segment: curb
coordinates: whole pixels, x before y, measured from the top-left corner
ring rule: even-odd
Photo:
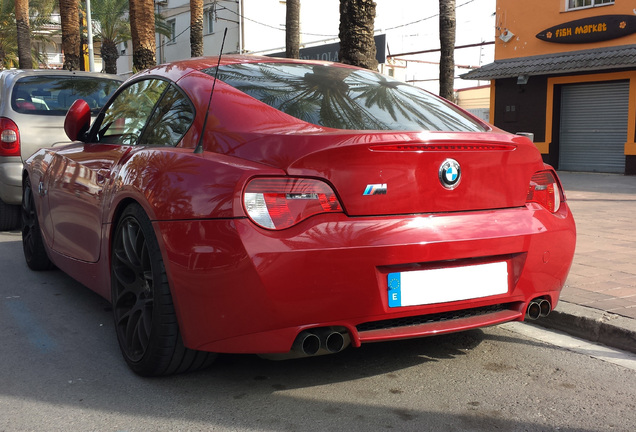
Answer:
[[[634,353],[636,353],[636,320],[608,312],[571,303],[560,301],[555,309],[546,317],[536,320],[531,323],[544,327],[559,330],[577,337]]]

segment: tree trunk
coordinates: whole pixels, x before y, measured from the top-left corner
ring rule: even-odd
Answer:
[[[130,17],[133,52],[133,71],[139,71],[156,66],[156,60],[155,53],[156,49],[155,34],[155,25],[154,4],[154,0],[129,0],[130,10]]]
[[[64,60],[63,69],[70,70],[80,70],[80,39],[79,16],[79,0],[59,0],[62,32],[62,49],[64,56]]]
[[[376,48],[374,38],[374,22],[376,14],[376,3],[372,0],[340,0],[340,25],[339,29],[340,47],[340,62],[357,66],[373,70],[377,70],[378,64],[376,57]]]
[[[117,60],[119,57],[119,52],[116,43],[111,40],[104,39],[101,43],[100,52],[104,65],[104,69],[105,73],[113,74],[117,74]]]
[[[299,58],[300,34],[300,0],[287,0],[286,5],[286,58]]]
[[[455,37],[456,33],[455,0],[439,0],[439,7],[440,11],[439,15],[440,41],[440,90],[439,95],[450,101],[454,101],[454,71],[455,67],[454,62]]]
[[[33,69],[33,64],[31,52],[31,42],[29,20],[29,0],[16,0],[15,5],[15,12],[17,31],[17,42],[18,46],[19,68],[21,69]]]
[[[190,19],[191,23],[190,28],[190,35],[191,57],[199,57],[203,56],[203,0],[190,0]]]

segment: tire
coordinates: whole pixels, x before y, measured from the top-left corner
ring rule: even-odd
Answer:
[[[21,210],[22,222],[22,240],[24,257],[29,268],[35,271],[42,271],[54,269],[54,265],[49,258],[47,254],[43,239],[35,206],[30,180],[27,178],[24,183],[23,190],[23,197]]]
[[[192,350],[184,347],[179,329],[175,310],[160,250],[150,220],[141,207],[135,203],[125,208],[116,227],[111,250],[111,292],[116,334],[124,359],[134,372],[142,376],[157,376],[188,372],[207,367],[214,361],[216,354]]]
[[[20,206],[8,204],[0,199],[0,231],[6,231],[13,230],[19,228],[20,218]]]

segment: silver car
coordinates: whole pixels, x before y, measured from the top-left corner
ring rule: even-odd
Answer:
[[[66,111],[76,99],[83,99],[88,102],[94,116],[122,82],[122,78],[114,75],[87,72],[56,70],[5,70],[0,73],[0,230],[10,230],[18,227],[20,220],[20,206],[22,195],[22,162],[41,147],[51,146],[68,141],[63,128]]]

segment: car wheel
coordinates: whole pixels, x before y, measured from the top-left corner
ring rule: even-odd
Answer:
[[[31,270],[40,271],[49,270],[55,267],[54,266],[47,254],[44,244],[36,210],[30,180],[26,178],[23,189],[22,212],[22,240],[24,257],[28,266]]]
[[[139,204],[130,204],[123,212],[115,230],[111,252],[111,285],[114,319],[118,341],[123,355],[127,363],[134,372],[143,376],[155,376],[194,371],[209,366],[215,358],[215,354],[191,350],[184,347],[180,334],[175,310],[160,250],[149,218]]]
[[[20,205],[11,205],[6,203],[0,199],[0,231],[6,231],[15,229],[19,227],[20,217]]]

